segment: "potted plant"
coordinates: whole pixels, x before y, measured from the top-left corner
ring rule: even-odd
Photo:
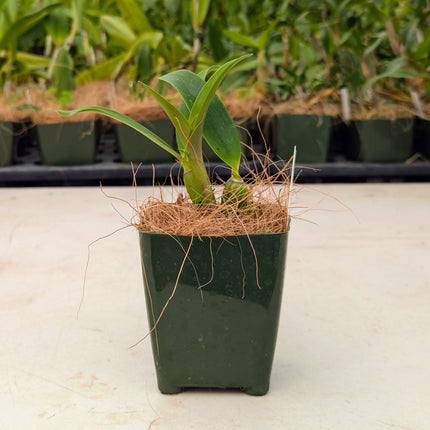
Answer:
[[[5,166],[17,161],[17,156],[22,150],[22,144],[28,128],[27,118],[24,111],[19,111],[11,100],[16,97],[18,82],[22,88],[26,87],[41,70],[49,64],[49,60],[43,56],[30,51],[37,42],[38,34],[36,28],[45,20],[48,15],[60,7],[61,3],[58,2],[43,6],[30,3],[10,2],[1,2],[0,11],[0,62],[1,66],[0,89],[1,96],[0,105],[0,166]],[[30,45],[30,49],[24,45]]]
[[[97,141],[96,120],[95,116],[84,116],[78,121],[71,121],[67,119],[64,121],[59,121],[52,116],[52,111],[46,110],[34,114],[32,117],[35,125],[37,141],[41,157],[42,164],[47,165],[59,165],[68,166],[93,164],[96,160]]]
[[[42,88],[38,88],[32,92],[33,108],[31,115],[41,159],[42,165],[59,165],[66,166],[94,164],[96,162],[98,139],[99,124],[97,116],[93,113],[87,113],[71,118],[60,117],[55,111],[60,107],[72,107],[87,103],[91,100],[98,100],[101,104],[105,102],[106,83],[100,82],[79,87],[72,91],[63,91],[60,99],[50,90],[46,91]]]
[[[379,117],[375,111],[371,117],[356,119],[353,122],[354,131],[353,138],[350,140],[347,152],[350,159],[373,163],[405,162],[412,155],[413,145],[414,119],[414,115],[397,116],[390,114]]]
[[[309,104],[304,100],[290,100],[286,103],[282,103],[275,106],[273,110],[273,115],[271,119],[272,125],[272,141],[273,149],[277,157],[283,160],[288,160],[291,156],[294,146],[298,146],[299,154],[297,161],[303,163],[322,163],[327,161],[330,141],[335,114],[336,106],[329,103],[317,107]]]
[[[405,162],[413,153],[414,111],[412,107],[411,95],[420,85],[420,81],[428,80],[429,76],[424,60],[428,58],[428,47],[422,35],[427,28],[426,24],[415,18],[423,13],[423,4],[408,5],[406,9],[396,9],[387,5],[383,7],[373,2],[368,8],[350,7],[345,4],[337,5],[338,10],[330,15],[334,18],[323,39],[331,41],[328,45],[335,54],[332,58],[338,60],[331,63],[331,74],[336,88],[349,91],[351,99],[349,109],[350,117],[343,115],[345,122],[345,149],[349,159],[372,163],[384,163]],[[339,16],[344,16],[343,24],[339,25]]]
[[[241,148],[235,124],[215,92],[224,77],[244,57],[240,57],[198,75],[188,70],[177,70],[159,78],[175,87],[183,97],[178,109],[146,84],[147,89],[160,104],[174,125],[177,135],[178,151],[142,125],[112,110],[95,106],[60,113],[68,116],[81,112],[101,113],[126,124],[143,134],[176,158],[181,163],[184,173],[183,179],[189,198],[179,194],[176,202],[157,202],[152,198],[138,209],[138,216],[134,224],[139,230],[143,275],[153,350],[159,389],[164,393],[176,393],[187,387],[215,387],[240,388],[253,395],[264,395],[268,390],[277,332],[282,291],[289,219],[288,207],[284,201],[273,202],[260,200],[271,190],[259,194],[239,176]],[[202,149],[203,137],[219,157],[230,166],[231,176],[218,195],[214,190],[204,164]],[[169,218],[173,223],[158,224]]]
[[[297,161],[303,163],[321,163],[327,161],[333,121],[338,112],[337,102],[333,98],[333,91],[328,84],[327,71],[327,60],[317,38],[314,33],[317,23],[312,21],[313,14],[298,14],[293,10],[289,10],[288,23],[280,28],[282,39],[271,51],[271,61],[275,66],[267,84],[267,93],[272,102],[270,115],[272,150],[278,159],[288,160],[293,152],[293,147],[297,145],[298,153]]]
[[[24,155],[33,138],[32,126],[28,114],[19,102],[21,91],[14,86],[12,94],[7,98],[4,94],[0,96],[0,166],[8,166],[12,164],[20,162],[20,156]]]

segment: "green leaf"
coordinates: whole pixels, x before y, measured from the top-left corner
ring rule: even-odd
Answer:
[[[109,79],[113,76],[115,71],[123,59],[124,55],[123,54],[116,56],[85,70],[80,74],[76,78],[76,84],[85,84],[91,82],[95,80],[102,80]]]
[[[367,81],[363,87],[362,92],[365,93],[378,81],[382,79],[389,78],[420,78],[418,77],[426,78],[430,78],[430,73],[420,72],[411,68],[406,57],[399,57],[389,63],[386,68],[384,72],[380,74],[373,77]]]
[[[258,43],[259,50],[263,50],[265,47],[268,41],[271,34],[274,30],[278,24],[279,20],[279,17],[278,19],[274,21],[263,31],[259,34],[257,45]]]
[[[144,33],[137,37],[135,41],[132,43],[127,52],[124,53],[121,61],[115,70],[113,76],[114,79],[118,78],[121,74],[124,68],[133,58],[137,56],[139,49],[142,45],[146,45],[154,49],[156,49],[161,40],[163,36],[162,32],[155,31],[151,32]]]
[[[117,0],[116,3],[121,15],[130,28],[135,34],[139,34],[145,32],[152,31],[152,27],[149,21],[143,12],[141,6],[134,0]]]
[[[55,111],[63,116],[69,117],[75,114],[87,112],[91,112],[101,114],[123,123],[134,129],[168,152],[179,160],[181,159],[181,155],[177,152],[165,141],[150,130],[138,122],[130,118],[111,109],[98,106],[88,106],[73,110],[69,111],[59,110]]]
[[[180,135],[182,139],[186,142],[190,138],[192,131],[190,124],[187,118],[173,105],[159,93],[143,82],[139,82],[146,90],[150,92],[163,109],[169,118],[173,125]]]
[[[16,61],[22,64],[25,68],[29,70],[46,69],[48,68],[50,63],[50,59],[44,56],[25,52],[17,52],[16,57]]]
[[[54,12],[49,15],[46,20],[45,25],[46,30],[51,37],[55,45],[59,45],[62,44],[69,34],[69,20],[66,14],[67,10],[62,8]]]
[[[417,46],[413,53],[412,53],[414,58],[418,59],[423,60],[427,59],[430,51],[430,29],[428,29],[424,32],[423,39]]]
[[[200,0],[196,1],[192,1],[190,5],[191,7],[191,11],[193,26],[194,29],[197,30],[202,27],[208,13],[210,6],[211,0]]]
[[[137,38],[135,44],[134,48],[133,46],[134,52],[137,52],[141,44],[145,44],[149,45],[152,49],[156,49],[163,38],[163,33],[159,31],[150,31],[140,34]]]
[[[232,60],[224,64],[220,67],[217,70],[204,85],[193,105],[190,113],[189,120],[191,127],[194,128],[203,121],[211,101],[217,89],[228,72],[237,64],[244,59],[252,55],[251,53]]]
[[[0,0],[0,12],[2,12],[5,6],[8,2],[8,0]]]
[[[320,33],[320,38],[322,46],[327,54],[329,56],[331,56],[335,53],[336,49],[336,44],[334,41],[333,33],[330,28],[327,24],[324,24],[319,27]]]
[[[125,47],[136,39],[136,35],[123,18],[118,16],[104,15],[100,18],[100,22],[105,31],[111,36],[116,38],[125,43]]]
[[[225,39],[222,33],[222,26],[218,19],[214,22],[210,22],[208,26],[207,33],[207,40],[209,45],[215,61],[217,62],[227,57],[228,55],[228,50],[225,43]]]
[[[84,12],[84,8],[86,1],[84,0],[72,0],[72,14],[73,22],[72,33],[75,34],[81,31],[82,27],[82,23]]]
[[[16,42],[19,37],[31,29],[43,19],[47,15],[62,5],[62,3],[55,3],[40,9],[34,13],[26,15],[13,22],[11,26],[5,32],[0,40],[0,50],[6,48],[10,45]]]
[[[208,144],[220,159],[235,169],[238,169],[241,155],[241,147],[238,133],[235,125],[230,115],[221,100],[215,95],[210,104],[207,113],[203,129],[203,135]],[[188,117],[197,97],[204,85],[205,81],[189,70],[177,70],[159,78],[159,79],[172,85],[182,96],[182,100],[179,109],[187,117]],[[182,143],[178,138],[178,146]]]
[[[186,57],[192,52],[189,46],[177,36],[173,37],[164,34],[164,37],[157,49],[158,54],[165,59],[167,64],[178,64]]]
[[[248,36],[245,35],[239,32],[230,30],[224,30],[223,33],[234,42],[240,45],[250,47],[254,49],[259,50],[260,46],[258,42]]]
[[[380,32],[380,33],[375,36],[377,36],[375,41],[369,46],[365,49],[363,55],[366,56],[367,56],[376,50],[385,39],[386,41],[387,35],[388,34],[384,31],[385,32]]]
[[[73,74],[74,63],[72,57],[66,48],[62,47],[59,51],[56,57],[52,73],[52,84],[55,89],[55,94],[57,98],[61,97],[62,91],[69,91],[74,90],[75,84]]]
[[[153,71],[153,65],[152,61],[151,48],[146,44],[141,44],[138,49],[137,56],[137,73],[138,79],[146,83],[147,79],[151,78]]]

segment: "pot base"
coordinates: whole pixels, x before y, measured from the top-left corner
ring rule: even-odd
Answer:
[[[242,387],[178,387],[173,385],[169,385],[165,383],[162,384],[158,383],[159,391],[163,394],[171,395],[178,394],[189,389],[197,388],[200,389],[209,388],[207,389],[228,390],[239,390],[249,395],[256,396],[262,396],[268,393],[269,388],[269,384],[258,385],[246,388]]]

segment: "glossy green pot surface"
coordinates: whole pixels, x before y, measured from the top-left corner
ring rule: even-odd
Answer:
[[[323,162],[327,160],[328,151],[332,124],[332,118],[329,116],[286,114],[277,114],[274,118],[274,125],[273,136],[276,155],[283,160],[289,160],[293,154],[294,146],[297,146],[297,156],[296,161],[303,163],[312,163]]]
[[[287,243],[287,233],[260,234],[221,237],[206,237],[172,236],[155,233],[140,232],[140,242],[149,326],[153,327],[174,289],[178,278],[178,284],[172,298],[151,335],[153,351],[159,389],[164,393],[176,393],[187,387],[239,388],[253,395],[263,395],[268,391],[277,334],[283,285]],[[189,248],[188,259],[184,256]]]
[[[14,139],[13,134],[14,136],[13,123],[11,122],[5,121],[0,123],[0,166],[7,166],[12,164],[13,160],[13,149]]]
[[[170,163],[174,161],[174,157],[172,155],[138,132],[125,124],[115,124],[115,130],[122,162],[163,163]],[[174,129],[169,119],[158,119],[141,123],[167,142],[172,146],[174,145]]]
[[[37,124],[36,129],[37,137],[42,159],[42,163],[46,165],[82,165],[95,163],[96,157],[96,133],[94,121],[82,121],[78,122],[69,122],[50,124]]]

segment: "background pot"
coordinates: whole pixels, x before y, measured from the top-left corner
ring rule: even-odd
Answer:
[[[151,163],[169,163],[174,161],[174,157],[166,151],[158,146],[147,138],[128,126],[123,124],[115,123],[115,131],[119,147],[120,154],[122,162]],[[148,128],[163,139],[172,146],[174,145],[174,128],[169,119],[157,119],[145,122],[141,121],[139,122]]]
[[[175,293],[151,336],[159,390],[164,393],[176,393],[187,387],[197,387],[240,388],[253,395],[264,395],[268,390],[277,334],[284,275],[287,239],[287,233],[242,236],[194,238]],[[140,232],[140,241],[149,325],[154,326],[153,314],[157,318],[171,295],[185,254],[191,240],[189,236],[171,236],[162,234]],[[256,261],[258,261],[258,283],[256,279]],[[199,291],[198,284],[204,285]]]
[[[273,125],[273,145],[277,157],[283,160],[289,160],[293,153],[294,146],[297,146],[297,162],[306,163],[317,163],[326,161],[328,152],[332,122],[332,118],[326,115],[292,114],[281,113],[274,116]]]
[[[411,156],[413,144],[413,132],[414,118],[381,119],[377,119],[355,120],[354,123],[357,137],[351,138],[350,143],[347,147],[348,154],[348,158],[366,162],[404,162]]]
[[[14,123],[7,121],[2,121],[0,124],[0,167],[5,166],[11,165],[13,161],[14,147]]]
[[[39,147],[41,153],[42,163],[46,165],[74,165],[91,164],[95,162],[96,156],[96,129],[94,121],[82,121],[78,122],[69,122],[50,124],[37,124],[36,131]]]
[[[430,120],[417,117],[415,118],[414,137],[414,145],[415,151],[422,154],[426,158],[430,160]]]

